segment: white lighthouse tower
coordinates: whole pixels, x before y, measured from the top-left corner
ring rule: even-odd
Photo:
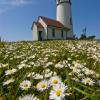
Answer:
[[[69,28],[70,30],[68,33],[68,37],[71,38],[73,38],[73,26],[72,17],[71,4],[71,0],[56,0],[57,4],[57,9],[56,7],[57,11],[56,14],[57,12],[56,16],[56,20],[57,20],[63,24],[64,26]]]

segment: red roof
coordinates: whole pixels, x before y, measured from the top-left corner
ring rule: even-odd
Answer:
[[[39,16],[45,23],[47,26],[52,26],[60,28],[64,28],[68,30],[70,30],[70,29],[66,27],[61,23],[59,21],[48,18],[47,17]]]

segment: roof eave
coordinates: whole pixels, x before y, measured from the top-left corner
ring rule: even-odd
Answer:
[[[69,29],[71,28],[63,27],[58,27],[51,25],[47,25],[47,27],[51,26],[49,27],[55,27],[61,29],[65,29],[67,31],[71,30]]]
[[[64,29],[68,32],[69,30],[70,32],[70,28],[65,27]]]

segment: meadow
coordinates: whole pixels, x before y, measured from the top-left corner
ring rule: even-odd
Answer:
[[[16,42],[1,42],[0,45],[0,100],[100,100],[100,41],[92,40],[66,40],[64,41],[60,40],[57,40],[53,41],[44,41],[32,42],[28,41]]]

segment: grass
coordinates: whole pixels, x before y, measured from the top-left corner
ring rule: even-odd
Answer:
[[[73,41],[68,40],[64,41],[58,40],[54,41],[50,41],[34,42],[27,41],[21,42],[11,42],[7,43],[3,42],[0,43],[0,95],[0,99],[9,100],[19,100],[20,97],[24,97],[29,94],[33,95],[34,93],[34,97],[36,97],[40,100],[50,100],[50,94],[54,87],[54,86],[50,84],[50,79],[55,76],[59,77],[60,81],[68,88],[64,91],[63,92],[64,96],[61,98],[59,98],[63,95],[58,96],[59,100],[99,100],[100,96],[100,41],[92,40],[88,41],[88,40],[79,41],[71,40]],[[37,89],[37,84],[43,80],[47,81],[49,85],[48,88],[44,89],[42,92]],[[27,89],[23,89],[19,86],[24,80],[28,80],[31,84],[31,86]],[[11,79],[15,80],[13,82],[9,81]],[[12,71],[10,70],[14,69],[17,71]],[[59,85],[58,83],[57,86]],[[56,100],[58,99],[53,99]]]

